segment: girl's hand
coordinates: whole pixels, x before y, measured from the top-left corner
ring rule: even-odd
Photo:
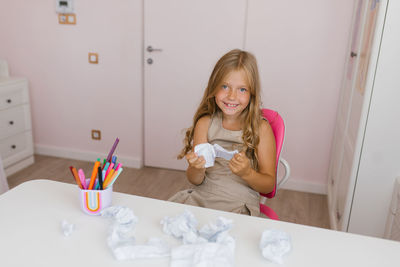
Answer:
[[[204,169],[206,162],[203,156],[198,157],[194,152],[190,152],[186,154],[185,157],[190,167],[192,167],[198,169]]]
[[[233,173],[243,178],[249,175],[250,175],[252,169],[250,163],[250,161],[246,156],[244,151],[241,152],[236,154],[235,154],[229,163],[229,167]]]

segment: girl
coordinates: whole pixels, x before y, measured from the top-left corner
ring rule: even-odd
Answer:
[[[171,201],[255,216],[259,216],[259,192],[268,193],[274,189],[276,172],[276,162],[275,139],[271,128],[267,121],[262,119],[261,108],[259,75],[255,57],[247,52],[236,49],[227,53],[217,62],[211,75],[201,103],[196,112],[193,119],[193,125],[187,130],[182,151],[178,159],[185,157],[189,165],[186,172],[188,180],[197,187],[179,192],[169,199]],[[198,157],[194,151],[195,146],[204,143],[217,144],[228,150],[241,150],[229,161],[222,158],[216,158],[213,167],[205,168],[205,160],[203,156]]]

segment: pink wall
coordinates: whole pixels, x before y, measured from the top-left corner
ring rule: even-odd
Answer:
[[[76,25],[59,25],[54,0],[31,1],[25,0],[2,0],[0,11],[0,57],[8,61],[12,75],[28,77],[30,85],[31,103],[35,146],[39,152],[93,160],[95,156],[108,150],[117,136],[121,139],[117,154],[134,166],[142,164],[143,123],[142,82],[142,0],[117,1],[97,0],[75,1]],[[266,35],[257,44],[245,44],[246,48],[255,53],[259,61],[264,91],[264,105],[279,109],[287,123],[287,134],[283,154],[292,166],[291,184],[309,183],[312,187],[302,188],[307,191],[322,191],[326,184],[331,143],[335,121],[342,70],[344,62],[353,1],[343,0],[307,0],[303,1],[265,1],[265,10],[248,19],[255,29],[247,31],[249,35],[262,32]],[[100,63],[94,66],[86,61],[88,52],[98,52]],[[103,140],[91,141],[90,129],[101,129]]]
[[[58,23],[54,0],[31,1],[25,0],[2,0],[0,11],[0,57],[8,60],[11,76],[25,76],[29,79],[34,140],[36,147],[51,154],[60,149],[66,149],[60,154],[82,157],[88,152],[107,153],[117,136],[121,139],[118,149],[118,155],[123,157],[133,165],[140,163],[142,155],[142,46],[142,0],[120,1],[95,0],[89,1],[75,1],[76,25],[62,25]],[[99,65],[94,65],[88,63],[88,52],[99,52]],[[91,129],[102,129],[102,141],[91,140]]]
[[[246,42],[246,48],[255,54],[259,64],[263,93],[264,106],[276,109],[280,112],[284,119],[287,127],[284,149],[282,155],[289,162],[292,169],[292,174],[288,183],[289,187],[299,190],[302,185],[306,191],[312,191],[321,192],[327,181],[331,144],[333,135],[342,76],[342,71],[344,66],[353,9],[353,0],[331,0],[277,1],[251,0],[248,7],[253,16],[249,18],[248,40],[257,40],[257,42]],[[257,8],[253,5],[257,1]]]

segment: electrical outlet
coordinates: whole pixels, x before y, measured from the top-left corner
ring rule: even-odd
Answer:
[[[93,140],[101,140],[101,131],[99,130],[92,130],[91,132],[91,136]]]
[[[98,53],[95,53],[89,52],[88,57],[89,63],[94,64],[98,64],[99,60],[98,59]]]
[[[62,13],[58,14],[59,22],[59,24],[71,24],[75,25],[76,23],[76,15],[74,14],[60,14]]]

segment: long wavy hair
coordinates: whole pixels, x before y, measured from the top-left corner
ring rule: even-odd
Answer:
[[[216,64],[209,79],[208,84],[200,104],[193,118],[193,123],[191,127],[186,130],[184,141],[184,146],[181,152],[178,156],[178,159],[182,159],[193,147],[194,128],[200,118],[207,115],[212,116],[217,112],[221,112],[215,101],[215,96],[218,92],[223,81],[228,74],[232,71],[245,71],[250,94],[250,100],[248,106],[243,110],[241,116],[242,120],[242,137],[246,152],[247,157],[251,160],[253,168],[258,169],[257,147],[259,143],[259,129],[261,121],[261,109],[260,86],[259,74],[256,59],[250,52],[234,49],[222,56]]]

